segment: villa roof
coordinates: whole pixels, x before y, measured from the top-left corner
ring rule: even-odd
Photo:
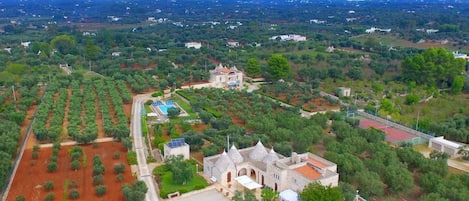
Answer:
[[[261,142],[260,139],[257,144],[256,144],[254,148],[249,154],[249,158],[253,159],[254,160],[259,161],[263,160],[264,157],[268,155],[268,154],[265,148]]]
[[[295,168],[294,171],[310,179],[317,179],[321,177],[322,176],[321,173],[320,173],[312,167],[306,164],[305,165]]]
[[[234,164],[232,160],[230,158],[224,150],[223,152],[218,159],[215,164],[215,167],[219,169],[217,170],[220,170],[220,172],[227,170],[230,167],[234,166]]]
[[[307,161],[311,163],[313,165],[320,168],[326,168],[327,166],[327,165],[321,162],[310,157],[307,157]]]
[[[234,163],[238,163],[237,164],[242,162],[243,161],[243,157],[242,156],[234,145],[233,145],[228,152],[228,156],[231,158]]]
[[[279,160],[279,158],[277,154],[274,150],[273,148],[272,148],[268,155],[264,157],[263,162],[267,164],[271,164],[272,163],[275,161]]]

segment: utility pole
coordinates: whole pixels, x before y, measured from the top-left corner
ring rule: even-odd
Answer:
[[[416,124],[416,130],[418,130],[419,119],[420,111],[418,111],[417,119]]]
[[[16,100],[15,88],[13,84],[12,86],[12,90],[14,101],[14,106],[16,110],[16,106],[17,98]]]

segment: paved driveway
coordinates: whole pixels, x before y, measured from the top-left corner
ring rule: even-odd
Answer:
[[[222,194],[214,189],[212,189],[210,190],[191,194],[186,197],[183,195],[185,197],[174,198],[170,200],[172,201],[231,201]]]

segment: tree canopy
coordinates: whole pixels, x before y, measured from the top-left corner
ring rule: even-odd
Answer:
[[[462,89],[461,84],[461,76],[465,71],[466,61],[462,59],[455,59],[453,55],[444,48],[429,48],[423,53],[408,57],[402,62],[402,78],[406,81],[414,81],[418,84],[424,84],[430,86],[436,86],[442,88],[451,87],[449,86],[458,85],[453,87],[453,93],[461,92]]]
[[[299,196],[301,200],[328,201],[333,201],[344,200],[343,194],[342,193],[339,189],[338,187],[324,186],[318,183],[312,183],[314,184],[310,184],[303,189]]]
[[[57,49],[57,51],[64,55],[67,54],[71,53],[72,51],[75,47],[76,42],[75,41],[70,35],[60,35],[51,40],[51,46],[56,49]]]
[[[270,75],[271,79],[277,80],[280,79],[284,79],[289,77],[291,72],[291,68],[290,65],[285,57],[280,54],[274,54],[269,58],[268,63],[268,72]]]

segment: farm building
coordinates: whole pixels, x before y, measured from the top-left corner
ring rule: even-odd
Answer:
[[[266,186],[280,192],[289,189],[296,191],[300,191],[307,185],[313,182],[318,182],[323,185],[330,185],[334,187],[338,185],[339,175],[337,172],[337,165],[331,162],[309,152],[301,154],[292,153],[292,157],[286,157],[277,153],[273,149],[267,150],[260,141],[255,146],[239,150],[233,145],[228,152],[225,151],[221,154],[216,155],[204,158],[204,174],[208,177],[215,181],[219,182],[222,186],[241,185],[246,188],[251,189],[256,189],[257,187]],[[237,182],[239,177],[243,177],[243,181],[249,178],[251,182]]]
[[[185,142],[184,138],[174,138],[176,139],[172,139],[171,141],[164,145],[164,157],[166,158],[172,156],[183,155],[184,160],[186,160],[190,158],[190,146]]]
[[[459,149],[462,145],[448,140],[444,139],[444,136],[440,136],[440,137],[431,138],[429,142],[429,147],[430,147],[438,151],[447,153],[448,154],[451,156],[456,156],[458,153]]]

